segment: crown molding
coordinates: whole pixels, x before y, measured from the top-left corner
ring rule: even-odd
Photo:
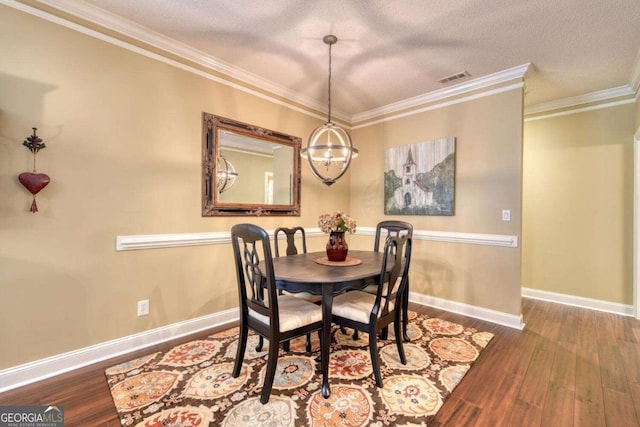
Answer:
[[[507,82],[516,79],[522,79],[530,67],[531,63],[526,63],[512,68],[491,74],[449,87],[437,90],[378,108],[361,113],[352,116],[351,122],[355,123],[404,110],[419,107],[425,104],[437,102],[449,98],[466,94],[470,92],[486,89],[495,85]]]
[[[285,106],[315,118],[324,120],[324,116],[317,113],[327,114],[327,106],[290,90],[286,87],[224,62],[210,55],[169,38],[161,34],[90,4],[73,0],[38,0],[39,3],[129,38],[206,68],[243,84],[238,84],[161,55],[121,39],[115,38],[101,32],[17,0],[0,0],[0,3],[135,52],[161,61],[221,83]],[[515,79],[523,79],[532,64],[527,63],[515,67],[455,85],[350,116],[337,111],[332,114],[335,118],[348,124],[347,127],[355,129],[354,123],[377,118],[385,115],[422,107],[426,104],[434,103],[458,96],[485,89]],[[603,102],[612,98],[636,95],[640,87],[640,50],[639,50],[629,85],[536,105],[524,110],[527,115],[589,103]],[[447,106],[446,101],[435,108]]]
[[[73,16],[153,47],[183,59],[202,66],[235,79],[249,86],[255,87],[306,107],[326,114],[327,106],[311,98],[303,96],[281,85],[218,59],[201,51],[179,42],[138,24],[99,8],[93,5],[73,0],[37,0],[41,3]],[[335,118],[348,121],[349,117],[339,112],[332,112]],[[3,0],[1,2],[10,5],[11,1]]]
[[[635,95],[635,91],[628,85],[625,85],[613,88],[576,96],[543,103],[532,106],[525,109],[525,115],[530,115],[555,110],[573,107],[586,104],[604,102],[615,98]]]
[[[525,117],[523,122],[529,122],[548,119],[563,116],[575,114],[602,109],[623,105],[635,103],[637,99],[633,98],[616,101],[596,104],[585,107],[573,108],[566,110],[554,112],[550,112],[546,114],[542,114],[530,117]]]
[[[37,0],[42,4],[148,45],[230,77],[245,84],[262,90],[321,113],[327,113],[327,106],[307,97],[302,96],[283,86],[222,61],[210,55],[169,38],[152,30],[92,5],[74,0]],[[349,117],[348,115],[336,111],[332,114],[335,118],[351,124],[384,114],[392,113],[479,90],[517,78],[522,78],[531,65],[528,63],[453,86],[414,97]],[[51,15],[38,9],[10,0],[0,0],[0,4],[5,4],[47,19],[45,15]],[[63,18],[56,17],[55,22],[77,30],[78,24],[70,25],[63,22]],[[106,36],[101,39],[113,43],[114,38]],[[310,113],[315,118],[317,114]],[[122,39],[118,45],[122,46]]]
[[[352,125],[350,129],[358,129],[367,127],[386,122],[391,121],[425,112],[463,103],[509,91],[522,89],[524,85],[523,81],[509,85],[503,86],[493,89],[471,94],[471,95],[460,97],[432,104],[422,107],[415,108],[410,110],[404,111],[394,115],[383,116],[382,118],[357,125]]]

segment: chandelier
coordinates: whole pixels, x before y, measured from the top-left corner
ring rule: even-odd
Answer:
[[[358,150],[353,147],[351,138],[347,131],[331,121],[331,51],[332,45],[336,43],[338,39],[333,35],[327,35],[323,38],[323,42],[329,46],[329,67],[328,90],[328,117],[327,122],[313,131],[310,136],[307,147],[301,150],[301,157],[308,160],[313,175],[327,185],[330,186],[346,172],[352,159],[358,156]]]
[[[217,188],[219,193],[223,193],[225,191],[230,189],[234,184],[238,175],[233,165],[226,159],[220,153],[217,162]]]

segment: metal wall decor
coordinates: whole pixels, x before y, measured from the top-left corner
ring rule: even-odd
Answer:
[[[35,197],[42,189],[48,185],[50,181],[50,177],[43,173],[36,173],[36,154],[42,149],[46,148],[45,144],[41,141],[44,141],[36,135],[37,128],[33,127],[33,133],[23,143],[33,154],[33,172],[25,172],[20,174],[18,178],[19,182],[33,195],[33,201],[31,205],[30,212],[34,213],[39,211],[38,210]]]

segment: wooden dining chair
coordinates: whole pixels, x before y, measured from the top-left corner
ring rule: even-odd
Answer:
[[[285,235],[287,244],[286,251],[286,256],[295,255],[299,253],[295,243],[296,235],[300,235],[298,239],[302,247],[302,253],[307,253],[305,228],[298,226],[290,228],[282,227],[276,228],[274,232],[274,248],[276,257],[280,257],[279,252],[278,237],[281,233]],[[316,295],[306,292],[292,294],[294,295],[314,303],[320,303],[322,299],[322,295]]]
[[[300,253],[299,252],[295,242],[297,236],[302,246],[302,253],[307,253],[306,238],[306,234],[304,228],[300,226],[299,226],[289,228],[285,227],[277,227],[274,232],[274,244],[275,256],[279,257],[279,244],[278,238],[281,233],[286,237],[286,256],[293,255]]]
[[[390,236],[408,235],[411,239],[413,236],[413,226],[409,223],[404,221],[390,220],[382,221],[377,224],[374,245],[374,251],[379,252],[381,242],[383,237],[386,242],[386,238]]]
[[[374,251],[379,253],[381,240],[383,243],[391,236],[408,235],[412,240],[413,234],[413,225],[404,221],[390,220],[378,222],[376,229],[374,245]],[[408,304],[409,282],[408,274],[400,277],[399,280],[405,281],[404,292],[402,296],[402,327],[403,339],[408,343],[410,340],[407,334],[408,314]],[[363,290],[373,294],[377,293],[377,284],[370,284]],[[387,339],[387,329],[382,331],[382,339]],[[356,330],[353,337],[354,341],[358,339],[358,331]]]
[[[266,372],[260,400],[264,405],[269,400],[276,369],[280,343],[316,331],[320,331],[322,327],[322,311],[320,306],[289,295],[281,295],[277,293],[269,235],[259,226],[251,224],[237,224],[232,227],[231,234],[237,277],[240,314],[240,332],[236,357],[232,375],[236,379],[240,374],[247,342],[249,329],[254,330],[261,338],[269,340],[269,346]]]
[[[274,246],[275,256],[279,258],[279,235],[284,235],[286,239],[286,254],[287,256],[299,254],[296,244],[296,238],[302,247],[302,253],[307,253],[306,238],[306,234],[304,228],[300,226],[290,228],[286,227],[279,227],[274,230]],[[322,295],[315,295],[308,292],[301,292],[299,293],[290,293],[294,296],[316,304],[320,303],[322,299]],[[310,334],[307,334],[306,351],[311,353],[311,339]],[[289,351],[289,341],[282,344],[285,351]],[[259,352],[262,345],[262,339],[257,348]]]
[[[341,326],[350,327],[356,330],[368,333],[370,354],[376,385],[382,387],[383,383],[380,371],[380,362],[377,343],[379,333],[391,323],[394,323],[395,339],[401,363],[406,364],[406,360],[401,333],[401,319],[402,297],[406,282],[398,278],[406,275],[410,266],[412,239],[407,235],[400,236],[389,236],[385,242],[382,266],[376,294],[357,290],[350,291],[334,297],[332,308],[332,321]],[[389,265],[391,269],[387,271]]]

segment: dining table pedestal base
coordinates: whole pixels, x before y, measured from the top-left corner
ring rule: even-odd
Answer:
[[[322,389],[321,387],[322,396],[326,399],[330,397],[330,388],[328,378],[331,337],[331,326],[333,294],[333,283],[324,283],[322,286],[322,301],[323,319],[325,319],[322,330],[321,351],[321,360],[325,363],[321,363],[322,371]]]
[[[329,398],[331,393],[329,382],[329,370],[332,324],[332,312],[333,296],[351,290],[362,290],[369,284],[378,282],[382,265],[383,256],[380,252],[355,250],[349,252],[353,258],[360,261],[339,266],[321,264],[316,261],[327,254],[322,252],[307,253],[273,258],[274,272],[278,289],[293,293],[308,292],[312,294],[322,296],[322,315],[323,323],[320,336],[320,362],[322,377],[321,393],[324,398]]]

